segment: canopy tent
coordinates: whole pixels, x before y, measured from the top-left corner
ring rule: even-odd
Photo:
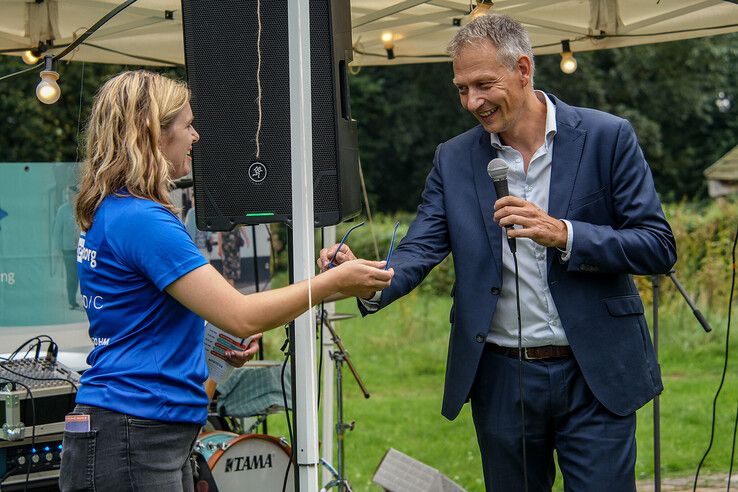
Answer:
[[[573,52],[611,48],[720,34],[738,30],[738,0],[497,0],[492,6],[492,11],[508,14],[522,22],[530,32],[537,55],[561,52],[561,41],[569,40]],[[456,30],[469,19],[470,2],[461,0],[351,0],[355,65],[376,65],[447,61],[445,46]],[[109,21],[68,58],[74,60],[122,64],[184,64],[180,0],[139,0]],[[112,9],[121,4],[121,0],[3,0],[0,6],[0,52],[19,56],[24,50],[51,45],[50,53],[57,53]],[[389,61],[380,36],[384,31],[392,31],[395,58]],[[228,57],[228,51],[237,47],[224,46],[219,56]],[[287,15],[281,7],[279,15]]]

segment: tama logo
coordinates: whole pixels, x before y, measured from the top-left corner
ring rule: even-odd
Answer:
[[[270,453],[265,455],[259,455],[229,458],[226,461],[225,468],[225,472],[229,472],[260,469],[268,468],[272,468],[272,454]]]

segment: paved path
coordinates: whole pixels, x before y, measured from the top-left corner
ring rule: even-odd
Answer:
[[[727,472],[723,474],[709,475],[700,475],[697,491],[702,492],[723,492],[727,490]],[[694,476],[690,477],[672,478],[662,478],[661,489],[662,492],[693,492],[693,484]],[[654,492],[654,486],[653,480],[642,480],[637,482],[637,488],[638,492]],[[730,482],[731,490],[738,492],[738,475],[733,474]]]

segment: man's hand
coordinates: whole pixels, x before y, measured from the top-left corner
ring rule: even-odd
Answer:
[[[496,201],[494,205],[495,211],[493,218],[502,227],[519,225],[523,228],[507,229],[508,238],[528,238],[545,247],[556,247],[562,249],[566,248],[567,236],[567,228],[564,222],[551,216],[534,204],[520,198],[512,196],[506,196]]]
[[[335,244],[327,248],[321,249],[319,257],[317,261],[317,265],[321,272],[325,272],[328,268],[328,264],[333,260],[334,267],[345,262],[357,259],[347,244],[343,244],[337,254],[335,254],[339,244]]]
[[[372,297],[376,291],[382,290],[390,285],[394,272],[392,268],[384,271],[385,261],[372,261],[361,259],[348,261],[330,270],[325,274],[335,275],[339,291],[342,295],[353,297],[361,297],[367,299]]]
[[[259,349],[259,340],[263,335],[260,333],[252,336],[248,345],[243,351],[229,350],[225,351],[224,355],[228,364],[236,368],[241,367],[257,353]]]

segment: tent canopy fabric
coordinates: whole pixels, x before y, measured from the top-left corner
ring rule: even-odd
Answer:
[[[568,40],[574,52],[652,43],[733,32],[738,30],[738,0],[496,0],[490,10],[510,15],[524,24],[531,35],[536,55],[561,52],[561,41]],[[385,65],[442,61],[448,61],[445,51],[446,44],[458,29],[469,20],[470,2],[462,0],[351,0],[355,65]],[[95,62],[145,65],[182,65],[184,61],[180,0],[138,0],[104,25],[66,59]],[[0,53],[18,55],[41,44],[52,45],[49,53],[58,53],[98,20],[122,2],[118,0],[3,0],[0,4]],[[395,59],[389,60],[380,38],[385,30],[393,33]],[[255,8],[260,3],[262,11],[280,4],[280,15],[286,16],[283,2],[252,0],[243,4]],[[227,56],[232,47],[224,47],[219,56]]]

